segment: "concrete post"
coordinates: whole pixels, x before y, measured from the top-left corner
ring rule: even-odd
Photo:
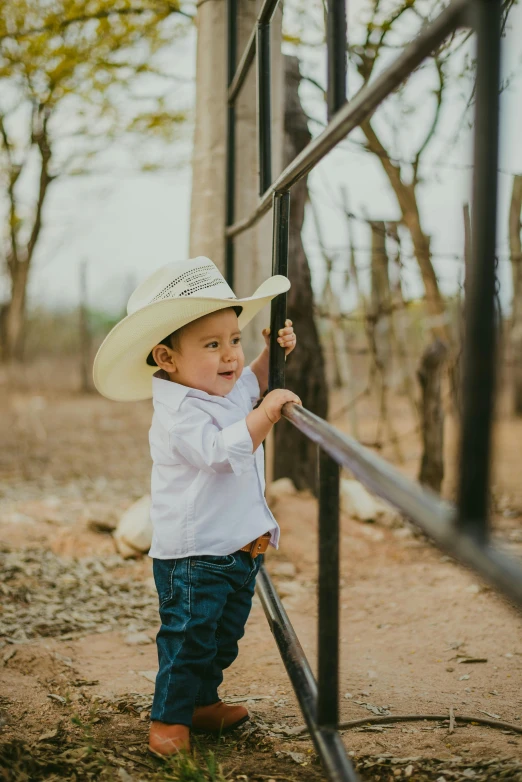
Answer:
[[[207,255],[224,271],[226,85],[226,0],[206,0],[198,6],[197,24],[198,28],[195,125],[191,211],[190,255]],[[256,71],[254,62],[236,102],[236,219],[241,219],[252,211],[258,200],[258,168],[256,102]],[[235,292],[237,296],[248,296],[271,274],[272,216],[271,211],[254,227],[235,239]],[[278,9],[271,24],[272,94],[272,177],[281,173],[283,157],[283,73],[281,47],[281,32],[282,12]],[[256,18],[260,0],[239,0],[238,31],[238,59],[243,51]],[[251,360],[263,344],[260,331],[270,321],[267,309],[243,332],[243,340],[247,361]]]

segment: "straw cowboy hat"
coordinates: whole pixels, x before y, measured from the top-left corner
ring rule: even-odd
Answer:
[[[242,308],[238,321],[241,329],[273,298],[289,289],[290,283],[286,277],[279,275],[272,276],[260,285],[251,297],[238,299],[214,263],[206,257],[200,256],[193,259],[172,262],[159,269],[138,286],[131,296],[127,306],[128,315],[113,328],[100,347],[94,361],[93,372],[94,383],[98,391],[107,398],[117,401],[134,401],[150,398],[152,394],[152,376],[158,368],[147,365],[147,358],[153,347],[174,331],[203,316],[221,309],[238,306]]]

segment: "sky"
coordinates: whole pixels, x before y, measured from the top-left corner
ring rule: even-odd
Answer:
[[[89,302],[92,306],[120,312],[134,286],[158,267],[170,261],[188,256],[191,179],[190,164],[192,127],[188,124],[174,151],[179,164],[161,173],[150,174],[110,169],[94,176],[64,179],[53,186],[45,211],[45,227],[37,252],[29,291],[31,303],[53,306],[75,306],[79,298],[80,264],[87,264]],[[470,200],[472,137],[466,128],[455,145],[448,143],[463,111],[460,83],[450,94],[441,128],[427,159],[425,171],[426,183],[421,190],[422,217],[427,232],[431,234],[434,260],[443,291],[453,293],[461,277],[462,264],[452,256],[462,256],[463,240],[462,205]],[[343,282],[347,226],[338,207],[342,187],[347,190],[351,210],[362,218],[398,220],[398,207],[377,160],[353,143],[359,138],[355,132],[342,146],[332,151],[309,176],[309,188],[319,215],[324,240],[335,256],[334,279]],[[513,12],[503,54],[503,75],[515,74],[510,85],[501,96],[501,152],[499,182],[499,271],[503,308],[509,309],[511,286],[506,240],[507,214],[513,173],[522,172],[522,74],[521,70],[522,8],[517,6]],[[414,143],[430,120],[432,79],[427,73],[419,73],[407,88],[415,113],[400,120],[393,139],[397,156],[410,158]],[[308,211],[303,234],[317,294],[324,283],[324,267],[312,216]],[[196,36],[194,30],[169,53],[179,73],[189,79],[195,75]],[[369,259],[370,233],[363,220],[354,223],[354,241],[363,278]],[[324,106],[315,87],[305,82],[301,88],[301,98],[308,115],[324,120]],[[390,129],[397,118],[396,103],[386,102],[375,117],[375,126],[390,140]],[[301,69],[324,83],[324,51],[315,48],[305,59]],[[423,293],[414,261],[406,259],[405,287],[411,297]],[[352,96],[358,87],[356,75],[348,74],[348,92]],[[185,87],[184,98],[193,105],[194,84]],[[358,22],[356,4],[348,23],[351,30]],[[353,302],[353,293],[348,289],[343,300],[348,308]],[[314,136],[322,130],[318,122],[309,123]],[[288,44],[284,50],[295,53]]]

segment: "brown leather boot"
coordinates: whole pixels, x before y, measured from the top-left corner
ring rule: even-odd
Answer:
[[[149,737],[149,751],[156,755],[165,757],[177,754],[181,751],[190,752],[190,731],[188,726],[179,724],[169,724],[158,721],[151,721]]]
[[[193,713],[192,728],[196,731],[201,732],[218,733],[224,733],[234,729],[248,720],[249,716],[247,709],[240,705],[229,705],[219,701],[215,703],[205,706],[196,707]]]

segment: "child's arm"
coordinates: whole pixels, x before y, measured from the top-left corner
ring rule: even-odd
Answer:
[[[249,366],[256,376],[260,387],[260,396],[264,394],[268,387],[269,361],[269,346],[270,328],[265,328],[262,333],[265,340],[265,347],[254,361]],[[285,356],[289,355],[296,346],[296,336],[292,326],[292,322],[287,319],[284,328],[279,330],[279,335],[277,340],[280,346],[285,349]]]
[[[213,421],[210,415],[197,408],[192,407],[190,398],[181,405],[173,425],[168,432],[170,450],[174,457],[203,471],[213,473],[225,473],[234,472],[237,476],[252,468],[254,461],[254,453],[264,440],[274,424],[281,416],[281,408],[287,402],[301,403],[300,399],[292,392],[286,389],[276,389],[268,394],[259,407],[240,420],[220,430]]]
[[[297,404],[302,404],[298,396],[287,389],[277,389],[270,392],[263,400],[259,406],[246,416],[246,425],[251,436],[254,452],[265,439],[273,426],[281,417],[281,410],[283,405],[288,402],[293,402]]]

